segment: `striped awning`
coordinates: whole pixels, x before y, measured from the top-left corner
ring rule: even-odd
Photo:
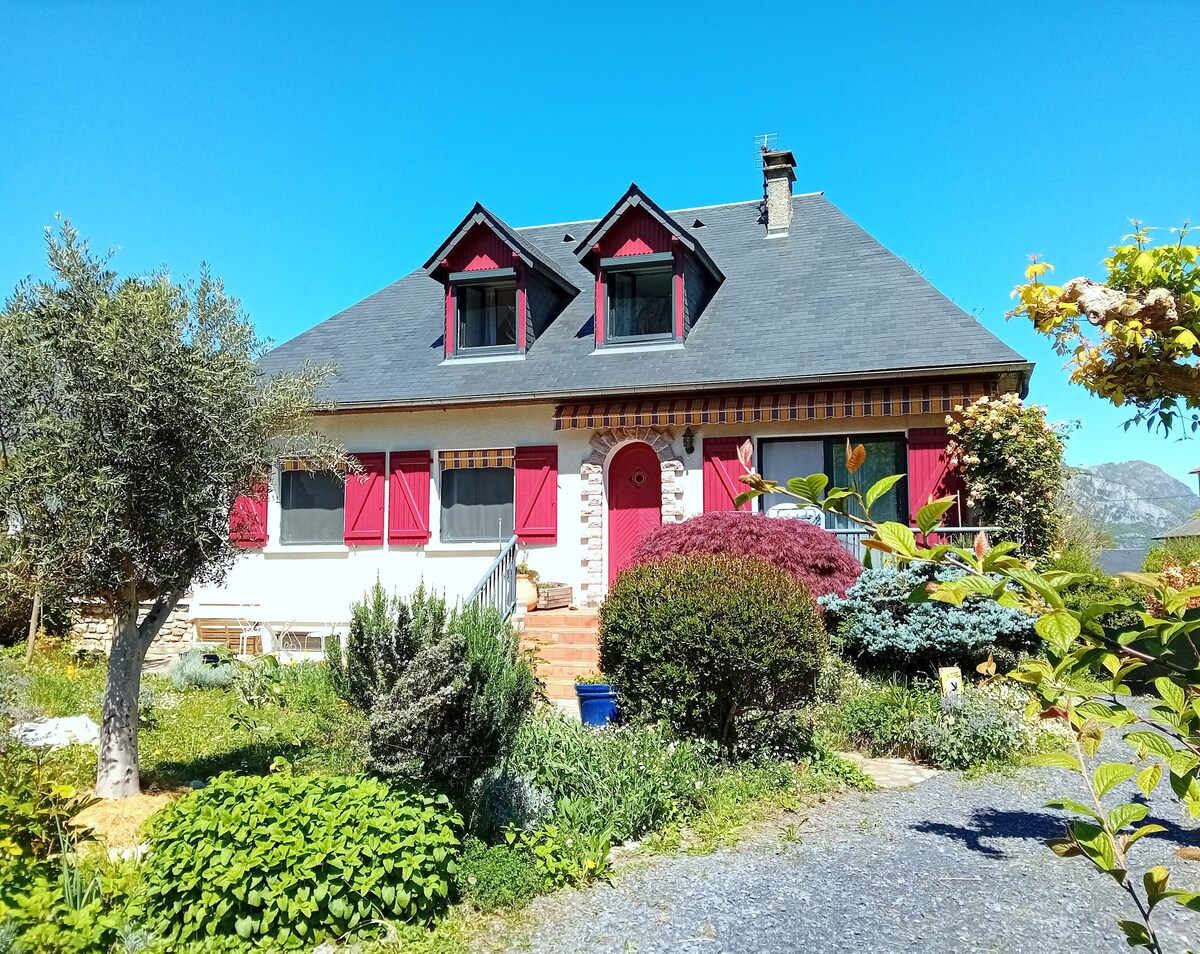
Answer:
[[[555,429],[603,429],[617,427],[668,426],[813,421],[951,413],[954,407],[997,392],[996,386],[990,382],[971,381],[942,384],[898,385],[875,388],[818,390],[760,395],[562,405],[555,409]]]
[[[509,448],[496,449],[460,450],[440,451],[439,456],[440,467],[444,470],[501,467],[513,468],[514,464],[514,448]]]

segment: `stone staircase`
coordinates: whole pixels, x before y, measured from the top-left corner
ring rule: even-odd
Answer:
[[[529,611],[520,622],[522,647],[534,650],[539,661],[536,668],[538,677],[544,682],[548,699],[564,708],[571,708],[576,704],[575,676],[599,670],[598,638],[599,621],[596,609],[565,610]]]

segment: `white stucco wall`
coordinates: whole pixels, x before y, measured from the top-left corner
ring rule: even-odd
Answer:
[[[387,587],[408,593],[422,581],[454,600],[468,594],[499,551],[499,545],[440,542],[440,473],[436,464],[438,450],[554,444],[559,448],[557,544],[522,546],[521,555],[545,580],[571,584],[579,598],[586,576],[587,524],[581,517],[585,492],[580,470],[592,451],[593,432],[580,430],[554,431],[554,403],[531,406],[342,414],[320,418],[320,426],[354,452],[430,450],[434,455],[430,516],[431,541],[425,546],[281,545],[277,485],[272,487],[268,512],[268,544],[264,550],[246,552],[221,586],[197,586],[192,603],[193,617],[239,617],[276,623],[333,624],[347,621],[351,601],[360,597],[378,576]],[[685,518],[703,511],[702,437],[750,434],[756,438],[840,434],[896,433],[910,427],[938,426],[944,422],[938,414],[906,419],[880,419],[878,423],[859,421],[694,427],[696,447],[690,455],[682,447],[681,428],[667,429],[673,454],[684,466],[676,481],[682,490],[681,507]]]

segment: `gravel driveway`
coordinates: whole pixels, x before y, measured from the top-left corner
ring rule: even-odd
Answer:
[[[1088,954],[1129,950],[1115,924],[1115,916],[1137,918],[1120,888],[1079,859],[1057,859],[1042,842],[1061,830],[1060,813],[1043,808],[1043,802],[1065,794],[1078,798],[1077,782],[1064,772],[1042,769],[966,782],[955,774],[943,774],[909,789],[845,795],[811,809],[796,841],[789,817],[735,847],[706,856],[659,858],[623,871],[613,885],[539,899],[531,909],[530,924],[509,950],[550,954],[684,952],[911,952],[948,951]],[[1171,830],[1144,840],[1139,849],[1144,864],[1165,861],[1179,845],[1200,846],[1200,832],[1157,792],[1150,816]],[[1165,902],[1155,914],[1164,950],[1173,954],[1200,945],[1200,916]],[[1200,887],[1200,863],[1170,859],[1181,887]]]

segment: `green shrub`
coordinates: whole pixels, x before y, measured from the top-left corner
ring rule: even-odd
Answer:
[[[1157,573],[1169,566],[1185,566],[1200,560],[1200,537],[1180,537],[1166,539],[1159,544],[1150,548],[1145,556],[1142,569],[1146,572]]]
[[[1021,749],[1021,728],[1019,723],[997,707],[973,692],[943,699],[941,718],[933,720],[927,725],[924,733],[931,763],[939,767],[951,769],[966,769],[991,762],[1009,762]]]
[[[90,830],[74,825],[74,817],[97,801],[79,795],[73,787],[57,782],[51,772],[45,770],[41,755],[16,742],[7,741],[0,748],[0,856],[12,859],[47,859],[72,852],[80,843],[91,839]]]
[[[168,675],[176,689],[182,690],[190,688],[204,689],[225,688],[234,682],[234,667],[230,661],[221,658],[214,666],[205,661],[211,653],[199,649],[182,652],[168,669]]]
[[[539,785],[529,776],[519,774],[508,767],[496,767],[479,779],[472,788],[470,801],[472,806],[470,826],[474,833],[487,842],[497,842],[511,828],[530,832],[551,816],[555,806],[553,796]]]
[[[546,887],[546,880],[532,852],[525,848],[506,844],[490,846],[476,839],[467,841],[456,875],[456,884],[461,897],[483,911],[522,908]]]
[[[0,862],[0,880],[21,885],[8,901],[0,900],[0,920],[12,925],[13,939],[12,950],[21,954],[108,954],[119,940],[122,927],[126,924],[128,899],[120,884],[115,885],[93,866],[83,866],[72,857],[65,855],[52,861],[24,867],[31,873],[25,878],[12,878],[13,872],[4,870],[5,862]]]
[[[601,664],[616,686],[622,711],[635,719],[665,719],[682,734],[715,740],[729,752],[736,750],[738,715],[753,709],[767,714],[796,707],[811,695],[817,670],[828,647],[824,626],[809,592],[787,573],[754,559],[715,555],[677,557],[628,569],[621,574],[601,608]]]
[[[307,947],[324,940],[378,930],[379,923],[394,920],[429,923],[443,913],[458,852],[461,821],[445,799],[394,789],[379,780],[357,777],[319,776],[238,777],[223,774],[208,787],[185,796],[156,814],[149,825],[141,900],[147,915],[163,936],[177,943],[209,936],[239,937],[253,944],[266,938],[289,948]]]
[[[380,773],[404,777],[418,774],[456,796],[466,795],[474,781],[500,762],[511,748],[519,727],[531,711],[537,686],[531,667],[520,651],[518,631],[495,610],[474,605],[453,614],[444,634],[430,632],[412,659],[401,667],[400,676],[372,712],[370,746],[372,767]]]
[[[924,733],[927,725],[936,718],[939,708],[939,694],[925,689],[910,687],[900,682],[876,683],[864,682],[858,690],[849,692],[824,714],[825,726],[835,737],[872,756],[904,756],[920,761],[927,760],[928,752]]]
[[[378,580],[361,601],[354,602],[351,607],[351,623],[347,637],[344,678],[335,674],[335,682],[344,688],[347,700],[364,710],[370,710],[401,679],[409,664],[422,648],[441,638],[445,631],[448,613],[445,600],[421,584],[408,600],[389,594]],[[339,662],[343,661],[339,647],[336,653]]]
[[[962,606],[933,600],[916,602],[910,598],[915,589],[935,580],[944,582],[962,577],[961,570],[914,565],[901,568],[886,566],[865,570],[844,598],[832,596],[821,599],[846,653],[897,672],[929,672],[944,664],[965,666],[987,647],[997,645],[1021,652],[1035,645],[1034,616],[981,597],[971,599]]]
[[[1067,609],[1082,612],[1094,604],[1129,598],[1139,607],[1143,608],[1142,589],[1132,582],[1108,575],[1095,569],[1085,579],[1065,585],[1059,590]],[[1102,625],[1113,628],[1140,629],[1142,624],[1136,608],[1104,614],[1098,618]]]
[[[710,754],[698,743],[676,739],[659,727],[620,726],[598,731],[556,712],[542,712],[522,726],[507,765],[511,772],[530,777],[537,786],[551,793],[557,806],[568,800],[579,804],[574,821],[584,832],[610,831],[615,841],[631,840],[686,814],[694,805],[711,763]]]
[[[285,701],[282,686],[281,667],[277,658],[272,655],[267,655],[253,661],[237,663],[232,669],[232,687],[239,702],[253,708],[260,708],[269,704],[281,705]]]

